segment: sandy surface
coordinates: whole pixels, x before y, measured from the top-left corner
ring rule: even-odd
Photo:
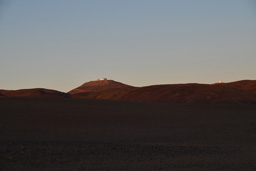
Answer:
[[[5,98],[0,100],[0,170],[132,170],[212,170],[256,170],[256,105],[206,104],[167,104],[103,101],[96,100],[76,99],[39,99]]]

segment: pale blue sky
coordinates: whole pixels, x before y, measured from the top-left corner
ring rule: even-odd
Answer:
[[[219,80],[227,82],[245,79],[256,79],[256,5],[255,0],[115,0],[0,0],[0,89],[15,89],[41,87],[67,91],[85,82],[102,77],[107,77],[118,81],[136,86],[142,86],[156,84],[167,84],[195,82],[200,83],[213,83]]]

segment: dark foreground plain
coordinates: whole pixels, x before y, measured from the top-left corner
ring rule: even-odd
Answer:
[[[0,103],[0,170],[40,170],[54,171],[62,170],[66,171],[73,170],[145,170],[149,171],[164,170],[256,170],[256,104],[185,104],[143,103],[61,98],[1,98]]]

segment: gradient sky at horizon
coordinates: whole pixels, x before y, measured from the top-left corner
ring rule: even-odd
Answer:
[[[74,1],[68,0],[0,0],[0,89],[16,89],[42,87],[64,91],[68,91],[88,81],[103,77],[107,77],[128,84],[136,86],[143,86],[155,84],[167,84],[195,82],[200,83],[213,83],[221,80],[227,82],[245,79],[256,79],[256,4],[254,0],[134,0],[78,0]]]

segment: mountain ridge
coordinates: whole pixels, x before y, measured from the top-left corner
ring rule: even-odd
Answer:
[[[32,97],[41,98],[77,98],[94,99],[109,100],[124,101],[147,102],[181,103],[251,103],[256,104],[256,80],[243,80],[232,82],[226,83],[204,84],[195,83],[179,84],[168,84],[154,85],[139,87],[135,87],[112,80],[100,80],[94,81],[87,82],[76,88],[66,93],[55,90],[40,88],[27,89],[13,90],[0,90],[0,98],[11,97],[24,97],[28,98]]]
[[[72,94],[72,97],[79,98],[98,99],[111,100],[130,101],[153,102],[162,102],[185,103],[256,103],[256,80],[242,80],[234,82],[227,83],[205,84],[192,83],[184,84],[169,84],[155,85],[140,87],[130,87],[115,89],[108,89],[103,91],[97,92],[86,92],[76,93]]]

